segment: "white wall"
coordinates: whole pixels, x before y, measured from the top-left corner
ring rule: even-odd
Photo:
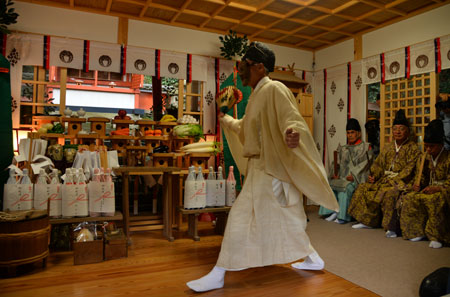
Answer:
[[[328,47],[322,50],[317,51],[315,55],[315,70],[322,70],[329,67],[338,65],[346,63],[353,60],[354,56],[354,41],[355,40],[351,39],[340,43],[334,46]]]
[[[114,17],[40,5],[15,1],[14,7],[19,15],[18,23],[10,26],[9,29],[25,32],[106,42],[117,43],[118,18]],[[219,34],[212,33],[134,20],[130,20],[128,26],[128,44],[138,46],[216,57],[220,57],[220,48]],[[268,44],[273,49],[277,57],[276,65],[286,67],[295,63],[295,68],[302,70],[312,70],[312,52]]]
[[[441,7],[427,12],[400,22],[363,35],[362,41],[363,43],[363,58],[368,57],[385,52],[439,37],[450,34],[450,4]]]
[[[391,25],[387,26],[375,31],[362,35],[362,52],[364,58],[379,54],[439,37],[450,34],[450,3],[443,6],[419,15]],[[316,65],[315,70],[320,70],[352,61],[354,60],[354,43],[352,39],[324,49],[316,52]]]
[[[15,1],[13,6],[19,15],[17,23],[7,27],[12,31],[16,30],[29,33],[36,33],[46,35],[65,37],[115,43],[117,42],[118,22],[118,18],[107,16],[70,10],[33,4]]]

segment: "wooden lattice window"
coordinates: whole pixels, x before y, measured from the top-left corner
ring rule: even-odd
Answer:
[[[436,118],[436,109],[435,109],[437,85],[436,74],[433,72],[414,76],[409,79],[399,79],[391,80],[380,86],[381,97],[380,142],[381,147],[392,141],[392,126],[396,111],[400,109],[404,109],[406,116],[410,122],[413,131],[420,146],[423,140],[425,126],[432,120]]]

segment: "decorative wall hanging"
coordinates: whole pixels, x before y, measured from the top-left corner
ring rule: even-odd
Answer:
[[[219,36],[219,39],[222,44],[220,48],[221,52],[221,56],[229,60],[234,59],[238,59],[247,51],[248,47],[248,40],[246,34],[242,37],[237,36],[235,31],[230,30],[228,35],[223,36]]]
[[[360,75],[358,75],[354,83],[357,89],[358,91],[362,85],[362,79]]]
[[[321,106],[319,102],[318,101],[315,108],[317,112],[317,114],[319,114],[321,110]]]
[[[334,125],[332,124],[328,131],[330,135],[331,139],[336,133],[336,129]]]
[[[331,85],[331,89],[333,96],[335,93],[336,89],[336,85],[334,81],[332,81]]]
[[[345,105],[345,104],[342,98],[340,98],[338,103],[337,105],[340,111],[341,113],[343,109]]]

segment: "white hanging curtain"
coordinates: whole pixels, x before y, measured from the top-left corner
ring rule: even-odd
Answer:
[[[28,65],[39,66],[43,65],[43,35],[23,34],[9,34],[7,37],[5,55],[11,65],[10,72],[11,85],[12,107],[12,116],[13,128],[19,128],[20,122],[21,85],[23,66]]]
[[[151,76],[155,76],[155,50],[153,49],[144,48],[132,46],[127,46],[126,61],[126,73],[138,74]]]
[[[90,41],[89,56],[89,70],[103,71],[120,73],[121,59],[121,46],[117,44],[106,43],[100,42]]]
[[[333,152],[338,149],[339,146],[346,144],[346,126],[348,115],[348,96],[347,65],[342,65],[327,69],[326,109],[326,138],[325,142],[326,148],[326,158],[325,167],[328,173],[332,165],[333,157]]]
[[[406,49],[403,48],[385,53],[385,79],[386,81],[399,78],[404,78],[405,76],[405,50]]]
[[[50,53],[49,58],[50,66],[64,67],[68,68],[79,69],[83,69],[83,58],[84,40],[72,39],[67,38],[51,37],[50,40]]]
[[[351,82],[351,114],[350,112],[351,117],[357,119],[361,127],[362,133],[362,139],[365,139],[365,132],[364,125],[367,120],[366,117],[367,104],[366,95],[366,86],[362,84],[362,64],[361,60],[350,62],[351,68],[350,80]]]
[[[216,105],[215,101],[216,91],[216,84],[215,75],[216,71],[215,66],[215,59],[211,58],[206,58],[206,80],[203,97],[203,134],[216,134]]]
[[[231,60],[220,59],[219,71],[220,75],[220,84],[222,84],[229,76],[233,74],[233,70],[236,62],[237,61]]]
[[[363,77],[362,75],[363,84],[370,84],[380,82],[381,78],[380,60],[380,56],[376,54],[376,56],[369,57],[362,60],[362,71]]]
[[[411,75],[415,75],[420,74],[427,73],[435,71],[435,61],[434,40],[428,41],[413,45],[410,46],[410,53]]]
[[[160,76],[163,77],[173,78],[187,80],[187,54],[161,50],[160,53]]]
[[[446,69],[450,68],[450,35],[446,35],[446,36],[440,38],[440,44],[441,62],[441,69]]]
[[[318,150],[323,159],[324,153],[323,149],[324,147],[324,105],[325,107],[324,100],[324,74],[323,70],[314,72],[313,80],[314,90],[313,96],[314,98],[314,113],[313,111],[314,126],[313,130],[314,130],[313,136]]]
[[[201,56],[192,55],[192,80],[199,81],[203,81],[203,82],[207,81],[207,67],[208,63],[211,58],[209,58]]]

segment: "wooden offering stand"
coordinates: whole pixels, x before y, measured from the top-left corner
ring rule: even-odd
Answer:
[[[208,159],[215,154],[209,153],[189,153],[187,154],[186,154],[184,159],[185,161],[184,167],[187,168],[190,166],[201,167],[202,167],[202,171],[205,172],[208,168]]]
[[[186,145],[191,144],[194,142],[194,138],[192,137],[186,136],[188,137],[179,137],[173,136],[172,139],[173,150],[178,152],[181,151],[181,148]]]
[[[88,118],[88,120],[91,124],[90,129],[91,127],[91,133],[96,133],[100,136],[106,136],[106,123],[110,122],[110,119],[101,117],[92,117]]]
[[[68,127],[67,134],[70,135],[75,136],[79,133],[78,132],[82,130],[82,123],[83,123],[87,122],[85,118],[63,117],[61,120],[62,123],[68,122]]]
[[[130,145],[131,140],[134,140],[135,138],[134,136],[126,135],[112,135],[108,138],[110,138],[112,145],[113,149],[118,151],[119,154],[125,155],[126,153],[126,146]],[[112,123],[116,125],[116,131],[122,129],[129,128],[130,123],[131,124],[135,124],[133,120],[114,119],[113,118]]]
[[[167,137],[160,136],[146,135],[147,131],[149,131],[154,130],[154,126],[155,126],[157,122],[149,120],[139,120],[135,123],[140,126],[139,127],[140,139],[144,141],[146,146],[148,147],[150,152],[156,147],[160,146],[162,140],[167,139]]]

